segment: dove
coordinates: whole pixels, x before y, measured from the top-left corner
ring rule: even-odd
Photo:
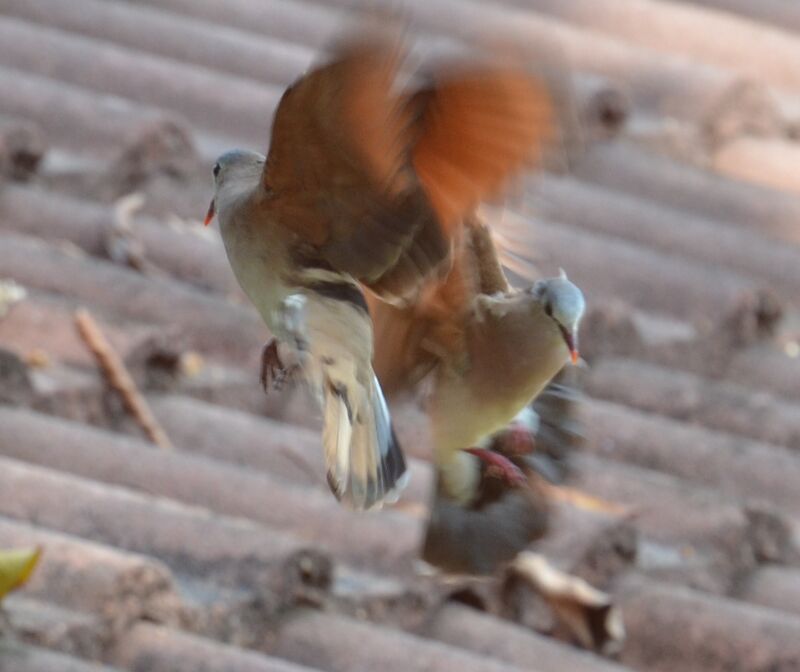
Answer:
[[[578,330],[585,308],[583,293],[562,271],[557,277],[540,278],[530,287],[514,291],[505,278],[489,227],[473,216],[466,221],[454,266],[444,281],[433,282],[414,304],[400,308],[372,300],[375,341],[374,370],[390,394],[401,394],[427,384],[425,407],[429,420],[438,482],[422,558],[446,567],[460,566],[451,558],[442,560],[442,539],[449,540],[444,546],[452,548],[453,539],[462,538],[457,547],[465,549],[463,562],[480,574],[497,562],[468,562],[469,554],[498,555],[510,560],[512,549],[520,550],[542,530],[541,495],[529,483],[529,466],[520,464],[538,427],[527,408],[569,361],[578,362]],[[498,449],[494,434],[508,430],[510,449]],[[500,484],[487,485],[487,476],[500,475]],[[511,497],[504,497],[509,489],[520,489]]]
[[[206,217],[207,225],[216,215],[227,255],[238,281],[273,335],[262,353],[262,384],[280,383],[289,374],[301,377],[323,410],[322,440],[329,486],[337,499],[361,511],[394,499],[407,478],[405,460],[395,435],[382,389],[372,367],[373,343],[372,321],[365,295],[399,306],[411,302],[429,279],[447,274],[464,219],[482,200],[497,197],[511,177],[537,161],[552,124],[551,98],[546,83],[518,66],[477,57],[432,65],[417,88],[404,87],[401,75],[406,51],[403,39],[394,33],[378,33],[365,37],[347,37],[331,50],[329,59],[305,74],[285,91],[274,115],[268,155],[232,149],[219,158],[213,168],[215,192]]]
[[[496,573],[532,543],[548,533],[550,514],[549,492],[542,483],[562,483],[568,468],[569,451],[583,438],[581,428],[575,417],[574,409],[579,397],[573,368],[565,368],[546,387],[531,405],[527,406],[504,428],[483,440],[480,445],[490,452],[508,460],[513,466],[511,472],[506,466],[494,466],[491,459],[478,461],[479,476],[471,500],[453,499],[440,478],[437,482],[421,552],[423,561],[449,574],[484,575]]]

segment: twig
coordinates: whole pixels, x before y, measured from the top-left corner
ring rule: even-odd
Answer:
[[[136,386],[122,359],[107,340],[96,322],[87,309],[81,308],[75,312],[75,322],[81,336],[96,358],[112,387],[120,394],[126,407],[152,442],[162,448],[171,448],[172,444],[165,432],[156,419],[146,401]]]

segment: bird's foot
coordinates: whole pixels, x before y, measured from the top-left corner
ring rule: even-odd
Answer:
[[[287,367],[283,364],[278,351],[278,341],[273,336],[265,345],[262,351],[261,363],[260,382],[266,393],[270,387],[279,391],[287,381],[291,379],[292,375],[298,367],[295,365]]]
[[[512,486],[519,486],[527,483],[527,478],[522,470],[505,456],[495,451],[482,448],[473,447],[464,449],[464,451],[477,457],[487,465],[487,469],[490,474],[502,479]]]

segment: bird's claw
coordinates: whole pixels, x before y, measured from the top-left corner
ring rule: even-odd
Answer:
[[[283,386],[291,377],[297,367],[296,365],[288,368],[284,365],[279,355],[277,339],[271,338],[265,345],[262,351],[260,379],[261,385],[266,393],[270,387],[276,390],[280,390]]]
[[[515,464],[506,457],[498,452],[482,448],[473,447],[464,449],[466,452],[471,454],[483,461],[487,466],[488,473],[502,479],[512,486],[520,486],[527,483],[527,478],[522,470]]]

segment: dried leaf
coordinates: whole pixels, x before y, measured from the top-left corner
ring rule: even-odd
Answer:
[[[38,563],[40,559],[42,550],[39,546],[31,549],[0,550],[0,600],[9,593],[21,587],[27,582]]]
[[[608,654],[617,652],[624,642],[625,630],[620,609],[614,604],[610,595],[598,590],[581,578],[562,571],[551,565],[543,555],[531,552],[524,552],[519,554],[512,564],[513,570],[536,590],[548,604],[556,618],[582,646]]]

